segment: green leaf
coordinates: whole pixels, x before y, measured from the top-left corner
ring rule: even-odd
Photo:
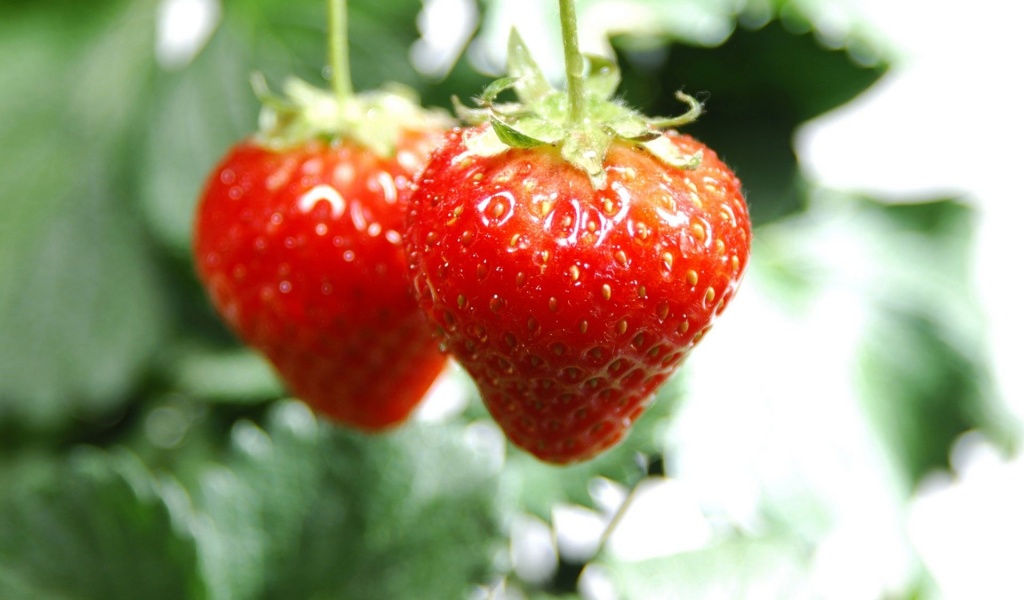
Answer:
[[[629,51],[631,40],[625,37],[614,40],[623,55],[619,63],[623,73],[622,96],[649,114],[676,114],[679,108],[675,94],[681,87],[701,99],[707,111],[700,119],[686,126],[684,130],[712,148],[741,176],[755,223],[763,223],[803,209],[797,160],[791,141],[798,125],[850,100],[877,81],[885,71],[885,64],[866,66],[855,61],[848,51],[823,47],[813,33],[794,33],[775,20],[756,30],[737,28],[723,44],[711,48],[690,46],[678,42],[670,44],[660,53]]]
[[[222,464],[209,464],[192,493],[197,511],[196,528],[206,577],[214,598],[462,598],[474,584],[485,581],[502,538],[496,511],[497,463],[480,454],[463,424],[441,425],[409,424],[394,433],[369,437],[317,422],[303,405],[288,402],[273,408],[264,429],[244,420],[234,427],[229,455]]]
[[[317,494],[319,461],[309,459],[317,453],[317,426],[310,414],[296,404],[293,408],[280,408],[272,415],[272,432],[265,432],[249,421],[239,421],[232,429],[230,454],[225,464],[207,464],[202,468],[197,489],[192,490],[197,516],[194,528],[199,542],[204,574],[212,599],[264,597],[264,588],[275,578],[277,562],[297,548],[302,525]]]
[[[272,366],[264,356],[249,348],[236,348],[218,351],[187,344],[178,350],[179,354],[169,362],[167,374],[176,390],[208,402],[239,403],[251,403],[280,398],[284,392],[283,386]]]
[[[242,57],[250,68],[263,71],[270,82],[279,82],[293,76],[318,85],[327,85],[323,76],[327,53],[326,4],[322,2],[294,2],[287,0],[240,0],[223,3],[222,27],[228,29],[243,45]],[[417,0],[382,0],[375,2],[350,2],[348,35],[353,85],[358,92],[376,89],[389,82],[397,82],[416,87],[420,82],[409,60],[409,49],[420,35],[417,24],[417,16],[423,5]]]
[[[985,351],[980,333],[985,327],[980,307],[963,291],[972,288],[972,275],[969,260],[975,214],[970,208],[954,200],[941,200],[905,206],[892,206],[861,199],[857,218],[874,256],[870,289],[878,290],[861,351],[865,403],[880,432],[913,481],[918,481],[937,469],[947,468],[950,448],[959,434],[980,427],[997,439],[1007,437],[1006,424],[987,389],[988,377],[983,359]]]
[[[844,424],[806,415],[838,446],[844,435],[857,432],[842,449],[843,461],[860,452],[864,457],[851,464],[865,464],[871,455],[885,457],[885,465],[873,464],[863,485],[865,495],[875,476],[898,496],[905,496],[929,473],[947,468],[951,444],[962,432],[979,428],[994,439],[1005,439],[1010,421],[1001,416],[997,398],[989,388],[989,374],[985,363],[984,316],[975,298],[964,292],[973,286],[970,262],[975,212],[958,202],[947,199],[896,207],[868,198],[818,189],[805,217],[784,220],[761,228],[755,242],[753,278],[768,286],[786,310],[756,315],[759,326],[776,337],[783,331],[797,349],[782,359],[758,361],[748,370],[769,389],[777,388],[776,374],[787,365],[821,360],[814,371],[827,374],[832,386],[792,384],[787,392],[789,406],[814,405],[829,396],[832,415],[842,414],[839,399],[855,396],[858,419],[846,418]],[[839,306],[849,316],[827,333],[831,346],[808,333],[821,329],[812,319],[825,319]],[[803,442],[791,435],[789,444],[820,445],[815,437]],[[840,496],[830,491],[824,505],[836,505]],[[844,478],[852,486],[854,468]],[[817,464],[828,464],[822,452]],[[757,354],[757,344],[744,350]],[[804,349],[812,343],[816,349],[809,353]],[[724,342],[717,335],[712,343]]]
[[[522,101],[527,103],[538,102],[555,91],[549,82],[545,79],[542,71],[534,60],[517,30],[513,28],[509,34],[507,72],[515,81],[515,89],[517,94]]]
[[[134,456],[126,453],[111,454],[83,448],[68,460],[47,470],[44,476],[17,482],[0,493],[0,598],[34,598],[135,600],[141,598],[176,600],[197,597],[200,591],[195,542],[158,491],[159,484]]]
[[[258,102],[249,83],[251,65],[244,59],[248,50],[230,28],[220,27],[188,69],[157,74],[151,120],[144,134],[143,151],[139,157],[141,208],[149,228],[168,249],[183,260],[190,260],[193,222],[197,201],[210,172],[232,144],[253,133],[257,124]]]
[[[162,285],[139,222],[131,209],[133,172],[129,166],[131,131],[147,93],[143,86],[151,66],[153,15],[146,3],[119,3],[102,7],[94,17],[74,25],[75,35],[56,29],[45,11],[27,12],[24,17],[0,23],[0,54],[21,58],[0,64],[1,109],[13,105],[19,117],[0,121],[0,146],[15,149],[0,164],[0,332],[0,423],[14,421],[41,428],[59,427],[75,419],[93,419],[124,404],[132,388],[138,383],[168,329]]]
[[[774,539],[753,539],[737,537],[704,550],[636,562],[602,562],[601,565],[609,575],[621,597],[625,600],[656,598],[702,598],[713,597],[746,598],[750,597],[773,598],[805,597],[810,558],[803,547],[794,540]]]

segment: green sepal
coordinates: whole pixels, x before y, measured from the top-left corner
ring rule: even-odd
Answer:
[[[517,82],[517,77],[509,76],[494,81],[487,85],[482,93],[478,102],[481,106],[486,107],[492,106],[499,95],[506,90],[514,88]]]
[[[516,130],[521,132],[526,135],[536,139],[547,145],[557,145],[565,136],[565,128],[559,123],[553,122],[543,115],[534,114],[518,115],[513,126]]]
[[[599,55],[585,54],[589,66],[589,70],[586,80],[586,88],[588,95],[595,96],[603,100],[610,100],[614,95],[621,81],[620,71],[615,61]]]
[[[681,91],[676,91],[675,98],[689,106],[687,113],[674,117],[654,117],[648,119],[649,124],[653,127],[660,129],[673,128],[682,126],[690,123],[694,121],[699,117],[703,110],[702,104],[697,100],[691,96]]]
[[[654,140],[662,136],[661,132],[652,128],[643,119],[622,119],[608,123],[603,127],[606,131],[615,137],[634,142],[645,142]]]
[[[341,101],[332,93],[296,78],[286,80],[283,87],[283,97],[271,93],[261,74],[251,78],[254,91],[263,104],[259,119],[259,131],[254,137],[260,143],[275,149],[280,149],[299,145],[313,139],[348,140],[361,144],[380,156],[392,156],[402,131],[411,130],[444,129],[452,125],[450,117],[442,111],[423,109],[415,92],[410,88],[396,84],[389,84],[378,90],[360,93]]]
[[[294,110],[298,110],[297,105],[280,96],[275,95],[270,89],[265,77],[262,72],[255,71],[250,74],[250,85],[256,97],[260,102],[263,107],[269,107],[279,113],[285,113]]]
[[[457,96],[452,96],[453,109],[457,118],[462,121],[474,125],[478,125],[487,121],[490,117],[491,111],[485,108],[471,108],[466,106],[459,100]]]
[[[525,103],[539,102],[556,91],[545,78],[542,71],[530,53],[517,30],[513,27],[510,33],[507,52],[507,69],[509,76],[515,79],[515,90],[518,97]]]
[[[489,120],[494,132],[503,143],[511,147],[520,148],[530,148],[548,144],[549,143],[532,136],[503,121],[493,114]]]
[[[509,149],[511,147],[500,140],[492,127],[489,127],[480,132],[473,132],[469,134],[464,138],[467,151],[476,156],[483,157],[489,157],[497,155]]]
[[[659,138],[640,144],[653,155],[666,164],[678,168],[691,170],[699,167],[703,159],[703,152],[699,151],[693,154],[686,154],[680,151],[677,146],[664,136],[657,137]]]
[[[649,118],[613,99],[622,75],[613,59],[587,54],[588,70],[584,83],[585,117],[582,123],[568,124],[568,93],[554,89],[544,78],[517,31],[512,29],[508,49],[508,76],[491,82],[476,101],[480,108],[472,110],[453,98],[456,115],[475,126],[489,121],[491,127],[466,139],[467,149],[477,156],[493,156],[508,148],[533,148],[545,145],[559,147],[563,159],[587,174],[594,188],[602,190],[607,181],[604,165],[608,149],[617,140],[641,146],[667,165],[682,169],[692,169],[700,166],[702,154],[685,155],[662,133],[662,129],[683,125],[696,119],[702,111],[701,103],[680,91],[676,97],[690,107],[679,117]],[[514,90],[519,102],[497,103],[498,96],[510,88]]]
[[[604,166],[604,161],[613,138],[601,129],[589,128],[568,133],[562,141],[561,155],[568,162],[586,172],[594,189],[604,189],[607,181],[607,175]]]

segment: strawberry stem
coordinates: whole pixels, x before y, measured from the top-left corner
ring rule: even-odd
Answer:
[[[348,52],[347,26],[347,0],[328,0],[329,54],[328,61],[330,66],[332,87],[336,98],[340,103],[350,98],[353,92]]]
[[[608,544],[610,537],[619,526],[628,511],[632,506],[637,494],[638,486],[639,482],[635,482],[630,489],[627,495],[612,516],[601,535],[597,548],[593,555],[595,558],[600,556],[604,551]]]
[[[576,16],[574,6],[574,0],[559,0],[559,10],[567,79],[568,109],[567,126],[571,129],[583,123],[585,119],[584,59],[579,49]]]

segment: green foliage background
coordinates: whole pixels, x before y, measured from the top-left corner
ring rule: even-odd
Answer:
[[[471,395],[469,407],[442,420],[418,420],[392,434],[367,438],[316,420],[302,405],[291,400],[262,360],[237,344],[214,316],[192,272],[189,253],[191,214],[205,174],[230,145],[254,130],[258,106],[248,84],[249,72],[259,69],[275,84],[291,73],[320,84],[325,42],[324,6],[319,1],[241,0],[225,2],[219,25],[196,59],[182,69],[161,69],[154,54],[155,0],[46,1],[0,1],[0,328],[0,599],[155,599],[559,597],[575,597],[579,572],[598,568],[621,598],[705,597],[727,582],[736,595],[775,581],[779,598],[797,597],[837,510],[814,478],[762,490],[758,528],[725,521],[705,548],[646,560],[629,560],[608,551],[586,559],[563,556],[554,572],[538,579],[516,568],[510,537],[525,514],[550,524],[555,506],[578,505],[600,512],[593,483],[608,480],[626,491],[642,481],[681,477],[691,458],[679,436],[686,430],[690,367],[674,381],[624,444],[592,463],[566,468],[548,467],[513,449],[495,449],[495,431],[468,381],[454,373],[455,388]],[[978,308],[966,293],[973,211],[951,198],[896,206],[816,188],[802,178],[791,137],[799,125],[857,96],[886,72],[883,48],[858,33],[825,47],[804,2],[749,2],[739,14],[697,1],[727,32],[720,44],[703,45],[678,17],[673,2],[637,2],[666,18],[660,31],[639,31],[613,39],[624,73],[621,96],[649,114],[675,114],[674,89],[709,93],[707,116],[688,130],[719,151],[746,184],[756,227],[755,259],[746,292],[790,315],[801,315],[844,281],[851,254],[830,251],[843,243],[871,268],[861,299],[867,328],[852,351],[858,376],[834,383],[845,394],[855,382],[863,445],[879,453],[886,472],[882,494],[898,513],[918,481],[946,465],[951,443],[975,427],[1006,438],[987,385]],[[489,81],[464,54],[442,79],[425,77],[410,66],[408,50],[417,39],[418,0],[350,1],[353,75],[359,90],[396,80],[418,90],[427,104],[449,108],[452,94],[467,101]],[[930,576],[911,558],[910,575],[890,598],[926,597]],[[800,352],[773,363],[769,386],[801,378]],[[495,26],[511,0],[482,3],[482,36]],[[720,393],[745,416],[744,399],[723,380]],[[764,356],[733,368],[757,373]],[[762,339],[768,331],[753,327],[742,335]],[[822,389],[826,413],[832,390]]]

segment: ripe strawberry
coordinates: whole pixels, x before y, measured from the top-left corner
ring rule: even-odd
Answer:
[[[448,119],[422,109],[413,97],[399,89],[352,94],[345,42],[346,3],[334,0],[328,6],[333,91],[327,92],[295,79],[286,83],[284,99],[270,96],[261,78],[254,81],[265,105],[258,134],[232,148],[210,177],[200,200],[195,226],[194,253],[198,274],[218,311],[237,335],[269,358],[293,392],[316,411],[345,424],[373,432],[400,423],[408,416],[446,363],[411,295],[401,236],[411,183],[443,136]]]
[[[452,131],[428,164],[410,201],[406,246],[416,294],[447,348],[476,381],[486,406],[512,442],[545,461],[565,463],[589,459],[617,442],[646,408],[655,390],[671,375],[732,299],[749,258],[751,227],[739,180],[710,150],[692,138],[672,132],[656,134],[610,104],[611,126],[640,132],[632,139],[577,127],[560,139],[551,126],[565,114],[565,98],[542,88],[523,88],[523,82],[539,85],[514,35],[509,64],[521,72],[514,84],[526,104],[491,108],[494,89],[484,95],[486,125]],[[607,140],[596,169],[587,152],[577,156],[572,147],[574,134]],[[546,112],[554,115],[541,127],[532,127]],[[600,109],[591,108],[595,120],[602,120]]]
[[[410,293],[400,233],[414,169],[423,163],[439,137],[437,132],[404,132],[395,156],[384,158],[358,143],[313,141],[277,151],[250,140],[237,144],[214,172],[202,197],[195,229],[195,252],[198,272],[220,314],[242,339],[268,356],[295,394],[323,414],[364,429],[379,429],[402,421],[415,406],[445,364]]]

